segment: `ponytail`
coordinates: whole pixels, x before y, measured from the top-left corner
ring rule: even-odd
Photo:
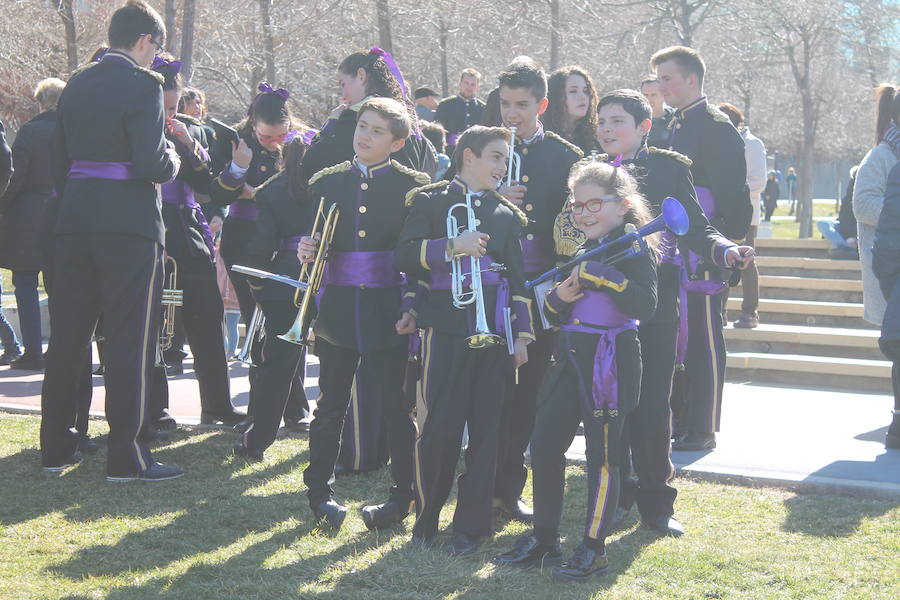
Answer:
[[[900,91],[896,86],[884,83],[878,86],[875,91],[876,115],[876,137],[875,142],[876,146],[883,139],[886,132],[892,124],[900,126]]]

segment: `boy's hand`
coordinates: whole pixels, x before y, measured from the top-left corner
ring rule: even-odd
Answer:
[[[166,128],[168,133],[173,136],[183,145],[190,148],[193,144],[193,140],[186,126],[182,121],[173,118],[167,121]]]
[[[219,216],[214,216],[209,222],[209,226],[211,233],[215,234],[222,230],[223,223],[223,219]]]
[[[314,236],[303,236],[298,246],[297,256],[300,261],[304,263],[309,263],[314,261],[318,248],[321,237],[321,232],[316,232]]]
[[[515,367],[519,368],[528,361],[527,342],[524,338],[517,338],[514,343],[514,355]]]
[[[746,268],[754,258],[755,254],[753,248],[749,246],[739,246],[734,248],[730,248],[726,253],[725,259],[729,267],[734,267],[742,270]]]
[[[457,237],[453,239],[453,250],[454,254],[462,254],[478,258],[483,257],[486,253],[486,246],[490,236],[484,233],[476,231],[467,231],[462,233]]]
[[[395,326],[397,333],[401,335],[406,335],[415,333],[417,329],[417,323],[415,317],[409,312],[404,312],[400,319]]]
[[[578,278],[578,273],[576,268],[561,284],[555,288],[556,293],[560,300],[567,303],[572,303],[578,300],[584,296],[584,293],[581,288]]]
[[[524,201],[525,194],[527,191],[527,187],[517,183],[515,185],[509,186],[505,185],[501,186],[498,192],[517,206],[521,206]]]

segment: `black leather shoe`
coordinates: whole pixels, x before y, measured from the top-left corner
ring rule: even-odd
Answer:
[[[680,522],[673,516],[666,514],[662,514],[648,519],[643,519],[643,523],[652,529],[662,534],[674,537],[681,537],[684,533],[684,529]]]
[[[243,458],[248,462],[254,463],[263,461],[264,457],[264,451],[257,449],[248,449],[243,443],[239,442],[232,447],[231,456]]]
[[[562,551],[558,539],[553,545],[541,544],[535,536],[531,535],[517,539],[511,551],[495,556],[491,561],[497,565],[511,565],[526,568],[542,565],[557,564],[562,560]]]
[[[507,501],[498,498],[494,498],[493,505],[500,515],[508,519],[528,524],[533,524],[533,509],[527,505],[519,498],[513,502]]]
[[[152,426],[145,426],[137,438],[145,444],[154,443],[165,442],[169,440],[170,436],[168,432],[159,430]]]
[[[558,580],[582,582],[586,581],[595,575],[602,575],[606,573],[608,568],[608,559],[605,553],[599,553],[583,544],[576,548],[572,556],[559,566],[554,568],[551,573],[553,578]]]
[[[455,532],[446,547],[446,551],[451,555],[458,556],[473,554],[482,543],[482,539],[478,537],[469,535],[461,532]]]
[[[89,435],[83,434],[79,434],[79,439],[77,445],[78,450],[83,453],[96,453],[99,449],[99,445]]]
[[[42,470],[47,473],[60,473],[67,468],[81,463],[83,459],[81,452],[76,450],[74,453],[65,459],[56,463],[49,465],[43,465]]]
[[[716,448],[716,443],[715,434],[711,433],[707,434],[696,434],[688,433],[672,443],[672,451],[702,451],[711,450]]]
[[[373,531],[381,529],[386,529],[400,524],[407,517],[409,504],[404,505],[392,500],[386,503],[378,505],[371,505],[363,507],[361,511],[364,523],[368,529]]]
[[[0,366],[4,366],[9,365],[14,361],[18,359],[21,355],[18,351],[14,352],[5,351],[0,357]]]
[[[332,530],[339,530],[346,517],[348,511],[346,507],[336,502],[332,499],[321,503],[312,510],[317,521],[321,524],[329,526]]]
[[[160,463],[153,463],[153,465],[146,470],[135,474],[121,476],[109,475],[106,478],[108,482],[117,483],[121,483],[135,481],[144,481],[155,482],[166,481],[179,478],[184,475],[184,471],[176,465],[167,465]]]
[[[310,419],[308,418],[293,419],[285,418],[284,422],[286,427],[289,431],[297,433],[301,433],[308,432],[309,428]]]
[[[253,423],[253,418],[250,416],[245,416],[241,421],[234,425],[234,431],[241,434],[245,433]]]
[[[221,424],[225,426],[232,427],[236,426],[244,420],[246,416],[239,413],[233,410],[229,412],[217,413],[201,411],[200,423],[203,425],[210,425]]]
[[[25,354],[9,363],[11,369],[35,371],[43,371],[45,364],[44,358],[41,356],[31,356]]]

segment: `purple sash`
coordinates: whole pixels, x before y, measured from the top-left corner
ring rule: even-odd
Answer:
[[[71,179],[94,179],[117,180],[130,180],[135,179],[133,166],[131,162],[104,162],[81,160],[77,160],[72,162],[68,176]]]
[[[180,180],[161,185],[161,190],[162,200],[169,204],[185,207],[194,211],[201,230],[204,241],[210,253],[210,256],[214,261],[216,256],[215,250],[215,246],[210,228],[201,206],[196,201],[193,189],[186,183]],[[182,217],[182,223],[187,229],[187,226]]]
[[[387,288],[400,287],[403,283],[403,276],[394,268],[394,251],[370,251],[368,252],[336,252],[328,259],[325,277],[326,285],[377,288]]]
[[[250,200],[238,200],[229,205],[228,216],[246,220],[255,221],[260,211],[254,201]]]
[[[600,291],[584,290],[585,296],[573,305],[570,321],[561,327],[562,331],[589,333],[599,336],[594,358],[592,380],[592,394],[595,410],[605,411],[606,415],[614,417],[618,415],[618,389],[616,351],[616,337],[624,331],[637,329],[638,325],[637,321],[619,310],[609,294]]]
[[[683,364],[686,356],[689,335],[688,310],[688,293],[700,295],[714,295],[722,293],[728,287],[726,282],[711,280],[689,280],[686,270],[682,265],[681,272],[681,279],[679,289],[679,323],[676,347],[676,365]]]
[[[548,250],[543,238],[534,235],[533,239],[528,239],[524,237],[520,239],[523,254],[524,264],[524,271],[527,273],[540,273],[546,271],[554,266],[554,258]]]
[[[482,270],[481,279],[483,286],[498,287],[495,308],[495,325],[498,335],[504,338],[506,333],[505,314],[505,309],[510,306],[511,297],[507,279],[498,272],[486,270],[496,261],[489,255],[483,255],[480,260],[480,266]],[[451,286],[451,276],[449,272],[441,272],[431,271],[431,290],[449,290]],[[467,279],[464,283],[464,288],[470,287]],[[469,261],[464,261],[468,265]]]
[[[282,239],[280,244],[277,250],[290,251],[296,251],[303,236],[301,235],[294,236]]]

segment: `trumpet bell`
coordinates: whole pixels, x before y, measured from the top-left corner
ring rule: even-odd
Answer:
[[[677,236],[682,236],[688,232],[690,225],[690,220],[688,215],[682,204],[676,199],[672,197],[666,197],[662,203],[661,212],[666,227],[670,230]]]
[[[466,338],[466,340],[468,347],[475,349],[489,348],[503,343],[503,339],[499,336],[492,333],[477,333]]]

